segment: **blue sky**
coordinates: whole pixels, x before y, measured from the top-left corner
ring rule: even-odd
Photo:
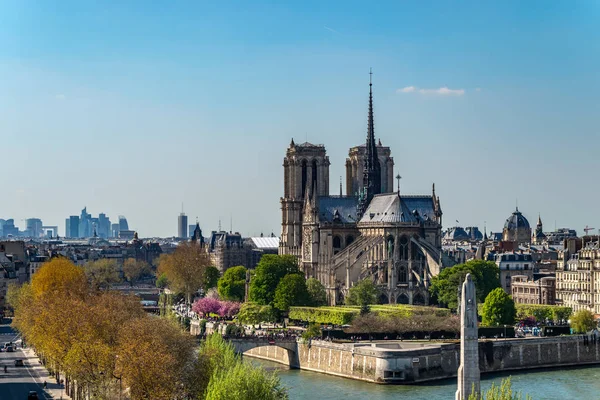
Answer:
[[[93,214],[105,212],[114,220],[123,213],[141,236],[175,235],[182,201],[191,222],[198,216],[204,232],[217,229],[219,219],[246,235],[280,233],[279,199],[282,194],[282,160],[291,138],[325,144],[331,161],[330,178],[332,192],[337,192],[348,148],[363,142],[366,132],[369,68],[373,68],[376,135],[392,149],[404,193],[429,193],[433,182],[441,199],[445,225],[479,225],[498,232],[518,201],[520,209],[533,224],[539,212],[548,228],[567,226],[580,230],[587,224],[600,229],[598,202],[600,86],[600,4],[594,1],[466,2],[422,1],[366,2],[158,2],[0,1],[0,132],[4,181],[0,195],[0,218],[16,218],[39,217],[64,232],[64,219],[86,207]]]

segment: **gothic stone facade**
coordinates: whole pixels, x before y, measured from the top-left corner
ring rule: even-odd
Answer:
[[[375,143],[371,92],[369,102],[369,115],[367,141],[365,145],[352,147],[346,162],[346,196],[340,187],[340,195],[329,195],[329,160],[324,146],[307,143],[297,144],[292,140],[284,159],[284,196],[281,200],[282,218],[282,232],[279,253],[296,255],[306,276],[318,278],[327,288],[329,301],[332,305],[342,303],[349,288],[361,279],[372,279],[380,288],[380,303],[429,304],[428,288],[431,277],[437,275],[440,269],[442,212],[434,186],[431,195],[407,196],[393,190],[393,159],[389,148]]]

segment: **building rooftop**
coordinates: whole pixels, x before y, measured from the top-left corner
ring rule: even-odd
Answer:
[[[279,246],[280,239],[277,237],[251,237],[250,239],[255,247],[259,249],[277,249]]]

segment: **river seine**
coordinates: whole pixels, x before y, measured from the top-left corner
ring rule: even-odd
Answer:
[[[380,400],[396,400],[400,399],[423,400],[454,399],[456,387],[456,380],[445,380],[432,384],[410,385],[380,385],[336,377],[323,374],[299,370],[291,370],[279,364],[265,361],[252,360],[270,370],[274,369],[278,371],[282,382],[288,389],[291,400],[344,400],[357,399]],[[533,400],[595,400],[600,399],[600,366],[554,370],[545,370],[515,373],[511,378],[513,390],[520,391],[524,394],[529,394]],[[493,382],[499,384],[502,379],[510,374],[495,374],[493,375],[484,375],[482,379],[482,389],[488,389]]]

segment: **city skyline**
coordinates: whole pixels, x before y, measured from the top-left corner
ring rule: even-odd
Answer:
[[[279,6],[256,3],[251,6],[196,5],[163,7],[154,5],[104,10],[93,5],[66,2],[46,7],[16,3],[0,5],[1,74],[12,78],[0,82],[0,105],[6,165],[12,166],[10,187],[0,197],[0,218],[26,219],[34,216],[63,230],[65,218],[85,206],[112,216],[125,214],[142,236],[174,236],[177,232],[176,217],[182,200],[191,222],[197,217],[205,231],[216,230],[221,218],[223,226],[248,235],[280,233],[281,164],[290,140],[325,144],[331,163],[330,193],[338,193],[347,148],[363,143],[367,128],[368,72],[372,66],[376,135],[392,152],[404,194],[429,192],[432,182],[441,198],[444,227],[474,225],[498,232],[517,204],[532,225],[540,213],[547,229],[570,227],[581,233],[584,226],[600,228],[590,215],[600,190],[589,183],[596,179],[595,151],[600,143],[594,118],[598,111],[599,32],[593,27],[600,14],[596,3],[550,4],[539,2],[522,9],[518,2],[473,7],[438,4],[438,13],[432,15],[426,6],[412,3],[382,5],[366,12],[357,2],[322,10],[314,4]]]

